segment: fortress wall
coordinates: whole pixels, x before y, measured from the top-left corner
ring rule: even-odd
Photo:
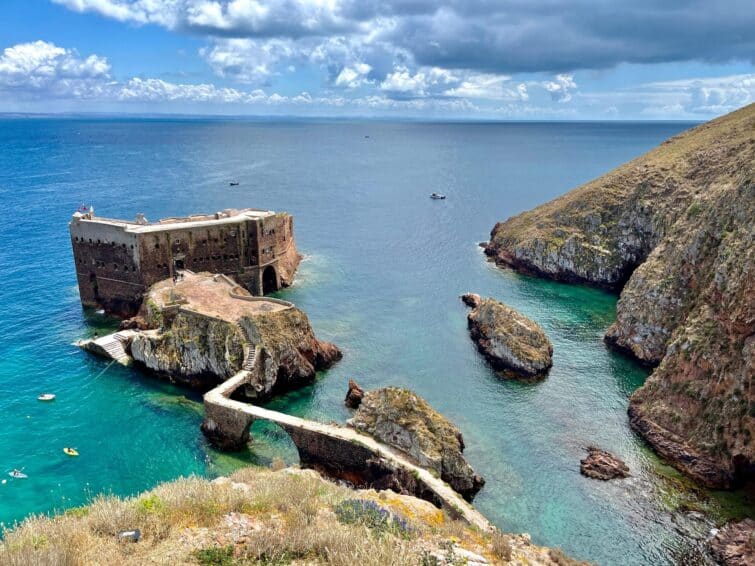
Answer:
[[[71,222],[70,233],[78,284],[82,303],[86,306],[102,306],[113,312],[128,314],[135,312],[141,301],[141,296],[145,288],[139,268],[139,248],[136,236],[125,231],[122,226],[87,222]]]
[[[137,312],[144,292],[154,283],[174,276],[176,270],[186,269],[197,272],[223,273],[236,279],[255,295],[262,295],[264,290],[276,290],[291,283],[300,258],[295,246],[292,217],[286,213],[278,213],[253,219],[241,216],[237,222],[224,222],[216,225],[187,227],[180,222],[167,222],[158,229],[140,230],[133,224],[126,225],[104,219],[83,220],[75,217],[70,224],[72,243],[82,304],[93,307],[100,306],[119,315],[130,316]]]

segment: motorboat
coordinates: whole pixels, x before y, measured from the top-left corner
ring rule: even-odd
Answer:
[[[446,196],[442,194],[433,192],[430,196],[431,199],[438,200],[442,200],[446,198]]]
[[[47,402],[52,401],[56,399],[56,395],[51,393],[44,393],[39,395],[37,398],[40,401]]]
[[[8,473],[9,476],[16,479],[25,479],[29,477],[21,471],[16,469],[14,469]]]
[[[231,186],[238,186],[240,183],[237,181],[232,181],[228,184]]]

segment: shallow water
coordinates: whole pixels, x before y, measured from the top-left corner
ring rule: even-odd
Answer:
[[[529,532],[537,543],[562,547],[572,555],[604,564],[669,564],[696,547],[711,525],[709,518],[668,509],[698,507],[718,512],[741,503],[741,496],[722,498],[702,492],[689,495],[676,475],[660,463],[627,428],[627,396],[645,381],[646,371],[630,360],[606,349],[600,337],[614,319],[616,297],[606,292],[523,277],[487,264],[478,245],[496,222],[545,201],[649,149],[691,125],[678,123],[562,123],[440,124],[369,122],[268,122],[205,120],[0,120],[0,196],[6,220],[0,226],[3,290],[0,296],[0,471],[22,467],[30,478],[0,484],[0,521],[8,524],[29,514],[78,505],[97,492],[132,494],[183,474],[217,475],[250,461],[265,464],[278,454],[295,461],[295,452],[282,431],[256,423],[252,433],[258,440],[250,453],[223,455],[209,450],[198,431],[202,411],[198,396],[81,353],[71,342],[115,322],[80,309],[66,224],[79,203],[92,203],[101,215],[130,217],[140,210],[150,218],[246,206],[286,210],[294,214],[298,245],[305,256],[294,287],[279,294],[307,311],[319,337],[338,343],[345,358],[313,385],[272,402],[274,408],[315,419],[344,421],[350,415],[342,404],[348,378],[354,377],[366,389],[392,384],[413,388],[459,425],[465,435],[467,458],[488,481],[475,502],[502,529]],[[460,294],[469,291],[497,297],[539,322],[554,341],[554,367],[547,379],[537,383],[504,382],[491,371],[469,340]],[[584,479],[577,470],[586,445],[596,443],[623,457],[634,473],[630,480],[605,483]],[[35,397],[46,390],[59,395],[54,403],[42,404]],[[75,446],[82,454],[74,459],[63,454],[63,446]],[[429,192],[447,193],[446,201],[430,201]]]

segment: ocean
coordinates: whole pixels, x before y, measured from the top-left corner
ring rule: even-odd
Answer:
[[[0,119],[1,272],[0,322],[0,472],[21,467],[29,477],[0,484],[0,522],[8,526],[32,513],[46,513],[80,505],[100,493],[129,495],[184,475],[217,476],[247,464],[267,465],[276,456],[296,463],[296,451],[282,430],[255,423],[250,451],[223,455],[208,448],[198,428],[202,417],[201,396],[83,353],[72,343],[80,338],[115,327],[117,321],[80,308],[67,227],[71,214],[84,202],[102,216],[129,218],[142,211],[149,219],[246,206],[287,211],[294,215],[297,244],[305,257],[293,287],[278,293],[308,313],[318,337],[337,343],[345,358],[310,386],[272,401],[270,407],[309,418],[343,422],[350,417],[343,403],[349,377],[366,389],[395,384],[415,390],[463,430],[468,461],[488,482],[474,502],[501,529],[532,534],[533,541],[600,564],[669,564],[695,556],[714,521],[746,512],[744,495],[712,493],[695,488],[655,457],[629,429],[626,411],[629,395],[643,383],[649,371],[605,346],[601,336],[615,318],[616,295],[604,291],[531,278],[493,267],[478,248],[496,222],[547,201],[648,150],[692,123],[443,123],[355,121],[129,118],[100,118]],[[534,384],[502,380],[491,370],[470,341],[460,293],[474,292],[500,299],[541,324],[554,344],[554,367],[547,378]],[[591,443],[622,456],[633,472],[630,479],[603,483],[580,476],[578,463]],[[42,392],[55,392],[57,401],[41,404],[35,397]],[[64,445],[78,448],[78,459],[62,454]],[[442,202],[429,199],[431,191],[448,195]]]

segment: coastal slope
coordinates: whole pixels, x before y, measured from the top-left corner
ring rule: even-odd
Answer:
[[[546,204],[495,225],[485,252],[499,265],[561,281],[585,283],[621,291],[616,321],[606,333],[606,342],[657,368],[631,399],[629,410],[631,426],[679,469],[710,487],[731,487],[751,477],[754,470],[755,394],[750,384],[755,370],[755,228],[755,103],[669,139],[654,150]]]

